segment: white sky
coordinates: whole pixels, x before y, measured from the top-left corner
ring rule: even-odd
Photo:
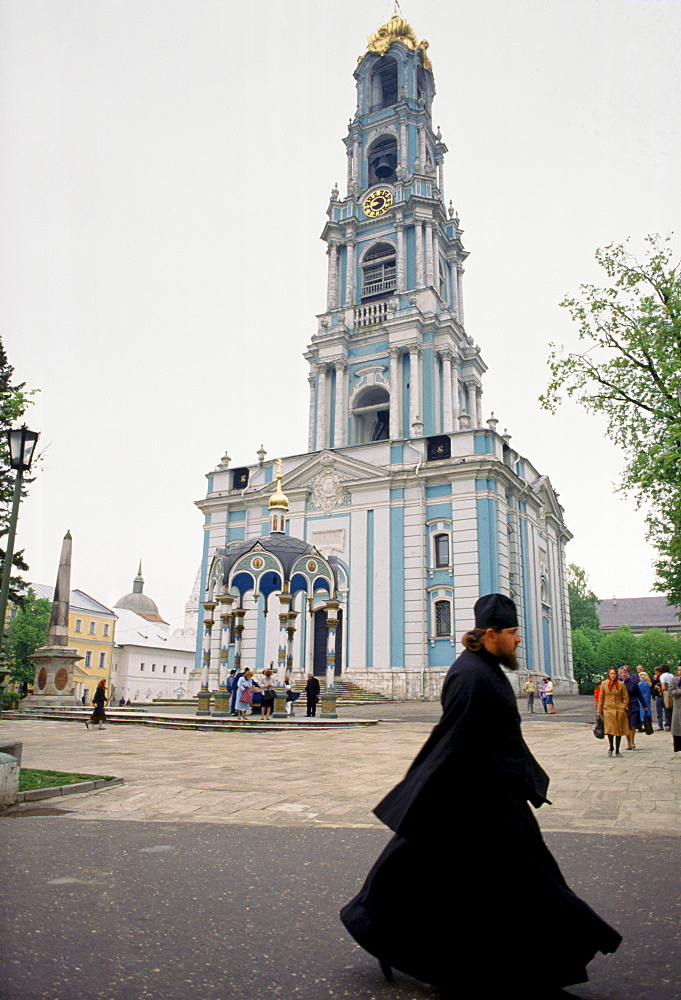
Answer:
[[[26,421],[41,432],[42,466],[21,511],[17,544],[25,549],[33,580],[54,583],[62,535],[70,527],[74,538],[73,584],[109,605],[130,589],[141,556],[147,592],[167,619],[178,625],[200,560],[203,521],[193,502],[205,495],[205,477],[228,448],[234,464],[252,463],[262,441],[270,458],[306,451],[307,366],[301,357],[324,307],[326,258],[319,237],[334,180],[345,193],[346,159],[341,139],[355,107],[353,70],[370,34],[393,13],[387,0],[260,0],[0,0],[0,332],[18,377],[42,391]],[[602,281],[592,256],[596,246],[674,229],[680,210],[681,5],[673,0],[403,0],[402,11],[420,37],[429,39],[437,89],[433,118],[449,148],[445,192],[460,213],[469,252],[464,292],[467,326],[489,364],[483,403],[513,435],[512,445],[552,478],[574,535],[567,557],[586,568],[598,596],[641,596],[651,592],[651,552],[633,504],[613,493],[623,458],[603,436],[602,424],[570,404],[552,419],[536,401],[546,385],[548,342],[575,343],[576,331],[558,301],[584,281]]]

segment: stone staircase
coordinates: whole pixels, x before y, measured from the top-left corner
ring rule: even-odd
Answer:
[[[389,697],[377,692],[372,692],[362,688],[352,682],[339,677],[335,679],[335,689],[337,696],[337,702],[339,705],[376,704],[387,703],[391,701]],[[323,680],[322,687],[324,687]]]

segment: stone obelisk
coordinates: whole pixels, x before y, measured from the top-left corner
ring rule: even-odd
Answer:
[[[80,704],[74,693],[73,667],[82,657],[76,649],[68,646],[68,621],[70,601],[70,587],[72,544],[71,534],[68,530],[63,541],[46,645],[38,649],[31,657],[36,666],[33,695],[22,702],[22,707],[57,706]]]

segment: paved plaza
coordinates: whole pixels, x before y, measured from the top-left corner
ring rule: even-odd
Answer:
[[[439,705],[431,702],[367,706],[346,710],[346,714],[386,719],[375,727],[340,730],[262,732],[263,722],[236,732],[164,731],[142,726],[109,724],[104,731],[86,731],[82,723],[12,719],[1,722],[3,739],[24,741],[24,766],[124,777],[125,785],[72,797],[66,804],[72,818],[253,824],[279,826],[381,827],[370,810],[405,771],[439,716]],[[607,758],[607,741],[597,741],[592,734],[592,702],[587,698],[564,699],[556,716],[524,716],[524,733],[530,748],[551,778],[549,796],[553,805],[542,807],[537,814],[543,830],[592,833],[673,835],[678,832],[681,810],[681,755],[673,755],[669,733],[638,736],[638,750],[624,753],[621,759]]]
[[[374,817],[370,809],[402,774],[439,716],[437,703],[388,704],[347,708],[344,713],[384,720],[371,727],[325,730],[304,726],[281,731],[261,723],[221,732],[163,729],[111,723],[104,731],[87,731],[81,723],[10,718],[0,722],[2,740],[24,742],[23,765],[122,777],[123,786],[28,804],[30,811],[0,818],[0,860],[5,878],[0,906],[0,997],[4,1000],[238,1000],[436,1000],[438,992],[401,974],[393,985],[383,982],[376,962],[350,939],[338,920],[338,908],[353,895],[390,834]],[[569,990],[579,1000],[677,1000],[680,992],[676,940],[681,904],[670,869],[681,812],[681,762],[673,757],[668,733],[639,738],[641,749],[611,761],[591,732],[593,708],[589,699],[563,698],[557,715],[524,717],[526,740],[551,777],[551,805],[537,812],[548,841],[571,885],[625,936],[616,955],[598,956],[589,966],[590,982]],[[559,947],[538,915],[534,928],[496,928],[490,899],[490,947],[494,933],[515,933],[528,955],[528,984],[540,984],[545,948]],[[447,853],[447,844],[437,844],[424,860],[424,877],[434,877]],[[513,864],[499,843],[500,860]],[[480,997],[487,1000],[482,969]]]

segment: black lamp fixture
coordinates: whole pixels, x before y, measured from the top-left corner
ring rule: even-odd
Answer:
[[[28,471],[30,468],[39,434],[28,429],[24,423],[20,429],[10,429],[7,433],[9,443],[10,459],[10,467],[23,472]]]

